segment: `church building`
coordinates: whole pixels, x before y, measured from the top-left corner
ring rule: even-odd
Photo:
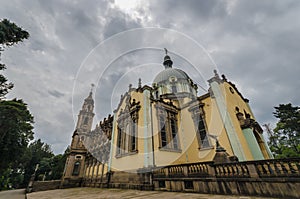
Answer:
[[[140,78],[136,88],[130,85],[128,91],[123,94],[117,107],[108,117],[99,122],[92,131],[92,126],[94,106],[93,93],[91,92],[85,100],[78,116],[77,125],[72,137],[70,153],[66,162],[62,183],[64,187],[85,185],[90,186],[91,184],[111,182],[120,183],[141,183],[141,177],[131,177],[136,174],[170,165],[212,161],[216,163],[240,162],[244,161],[270,159],[272,155],[262,134],[263,130],[256,121],[248,102],[237,89],[235,85],[226,79],[224,75],[220,77],[216,70],[208,81],[209,85],[208,93],[198,96],[198,87],[185,71],[178,68],[173,67],[173,62],[167,52],[163,61],[164,69],[156,75],[151,86],[142,84]]]

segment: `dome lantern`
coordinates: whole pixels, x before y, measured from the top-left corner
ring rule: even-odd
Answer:
[[[166,55],[165,55],[163,64],[165,67],[165,69],[170,68],[172,68],[172,65],[173,63],[169,55],[168,54],[168,50],[165,48],[164,48]]]

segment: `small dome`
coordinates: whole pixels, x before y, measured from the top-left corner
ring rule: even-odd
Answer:
[[[164,58],[164,61],[169,60],[171,60],[170,56],[168,55],[167,54]]]
[[[153,82],[157,84],[166,81],[170,81],[170,78],[175,78],[177,80],[186,80],[190,79],[187,74],[183,71],[179,69],[173,68],[168,68],[158,73]]]

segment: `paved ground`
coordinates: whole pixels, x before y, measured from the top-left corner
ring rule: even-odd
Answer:
[[[15,189],[17,190],[1,191],[0,194],[0,199],[25,199],[25,190],[23,189]]]
[[[118,198],[127,199],[139,199],[143,198],[152,199],[177,199],[181,198],[192,199],[226,199],[259,199],[259,197],[237,196],[212,195],[204,194],[183,193],[171,192],[147,191],[130,190],[118,189],[111,189],[89,188],[73,188],[71,189],[62,189],[47,191],[36,192],[27,194],[27,199],[107,199],[105,198],[114,199],[120,199]]]

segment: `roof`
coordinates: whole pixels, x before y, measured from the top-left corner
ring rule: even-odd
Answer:
[[[158,83],[166,81],[168,81],[170,77],[176,77],[179,81],[179,79],[183,79],[187,80],[190,79],[188,75],[183,71],[179,69],[173,68],[166,68],[166,69],[157,74],[153,82],[154,83]]]

